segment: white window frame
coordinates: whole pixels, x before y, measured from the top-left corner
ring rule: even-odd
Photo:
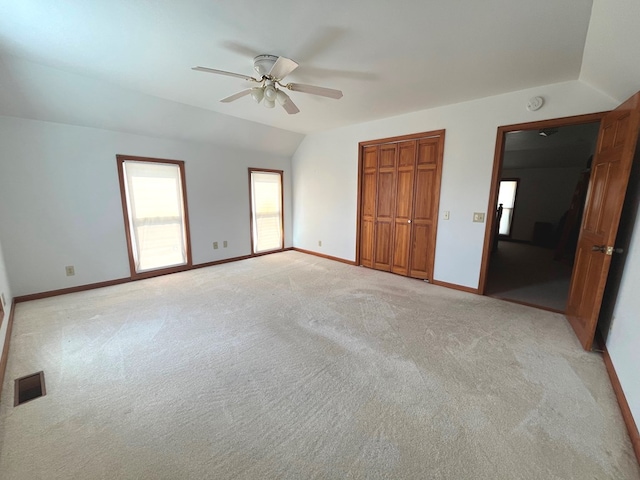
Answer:
[[[249,168],[249,180],[251,219],[251,249],[252,255],[256,255],[284,250],[284,217],[283,206],[284,202],[283,197],[283,170],[276,170],[253,168]],[[256,181],[261,175],[272,176],[279,181],[276,182],[279,186],[276,199],[277,207],[275,210],[264,214],[273,220],[277,217],[277,223],[276,227],[278,236],[278,242],[269,242],[265,248],[262,244],[263,242],[260,236],[260,227],[259,223],[261,214],[256,212],[261,208],[256,204],[256,198],[260,193],[256,194]]]
[[[192,266],[188,212],[186,194],[186,189],[184,161],[117,155],[118,171],[129,259],[131,278],[136,279],[145,278],[185,270]],[[131,176],[127,174],[127,165],[131,168],[134,164],[149,163],[159,166],[166,165],[177,169],[177,179],[178,214],[166,219],[158,217],[157,221],[168,220],[172,223],[178,222],[180,226],[181,243],[179,247],[181,250],[179,254],[180,260],[167,263],[167,264],[145,268],[141,265],[140,256],[141,250],[136,238],[136,223],[132,216],[132,203],[130,185]]]

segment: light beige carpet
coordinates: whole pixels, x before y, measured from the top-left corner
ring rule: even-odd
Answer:
[[[430,285],[424,282],[292,252],[287,252],[108,288],[18,304],[7,374],[0,407],[0,470],[2,479],[461,479],[639,479],[640,473],[600,356],[582,351],[562,315]],[[48,395],[16,408],[12,406],[14,378],[44,369]]]

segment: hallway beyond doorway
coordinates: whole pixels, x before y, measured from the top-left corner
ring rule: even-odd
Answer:
[[[564,314],[566,306],[572,269],[571,265],[553,259],[554,250],[528,244],[504,241],[499,241],[497,250],[492,254],[486,290],[487,296],[513,301],[559,312]]]

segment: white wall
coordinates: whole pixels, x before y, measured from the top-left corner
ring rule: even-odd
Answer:
[[[7,273],[15,296],[122,278],[130,276],[115,154],[123,154],[185,160],[187,194],[194,264],[250,254],[248,167],[260,167],[284,170],[285,216],[285,246],[292,246],[291,195],[291,160],[286,156],[242,150],[208,144],[156,138],[106,130],[0,116],[0,144],[2,148],[2,175],[0,179],[0,241],[4,249]],[[65,265],[75,265],[74,277],[65,277]],[[220,241],[220,249],[213,250],[212,241]],[[227,249],[222,248],[222,240],[230,242]]]
[[[554,229],[558,226],[559,220],[568,209],[576,186],[583,168],[579,167],[563,167],[559,168],[539,168],[503,169],[501,178],[520,178],[516,200],[516,206],[511,234],[512,239],[532,241],[535,222],[548,222],[554,225]]]
[[[5,259],[3,251],[2,243],[0,241],[0,293],[3,294],[5,302],[3,305],[3,307],[5,314],[5,318],[8,316],[12,301],[12,293],[6,269]]]
[[[607,341],[607,349],[609,353],[636,423],[640,426],[640,351],[638,347],[640,343],[640,297],[638,293],[640,286],[640,211],[639,211],[627,256],[616,304],[614,310]]]
[[[638,144],[623,208],[623,215],[615,244],[626,249],[626,253],[612,258],[612,270],[609,275],[609,282],[607,286],[612,285],[613,289],[605,291],[605,300],[612,300],[606,296],[611,292],[615,292],[616,280],[619,281],[616,300],[612,309],[610,303],[604,305],[605,316],[602,320],[602,328],[608,328],[606,340],[608,350],[637,425],[640,425],[640,354],[638,350],[640,343],[640,300],[637,295],[640,285],[640,144]]]
[[[7,332],[8,321],[12,300],[12,295],[6,270],[2,245],[0,241],[0,291],[3,295],[6,303],[3,305],[4,317],[0,323],[0,357],[1,359],[4,349],[4,344]],[[0,391],[2,387],[0,384]]]
[[[450,211],[450,221],[439,220],[438,227],[434,278],[438,280],[473,288],[478,286],[485,225],[472,222],[473,212],[483,212],[487,210],[497,130],[497,126],[608,110],[617,105],[613,99],[578,81],[535,88],[342,128],[306,136],[293,157],[294,211],[294,246],[350,260],[355,260],[358,150],[358,142],[362,141],[446,128],[440,211]],[[526,111],[527,100],[534,95],[544,96],[545,106],[537,112]],[[320,239],[323,247],[317,246]]]

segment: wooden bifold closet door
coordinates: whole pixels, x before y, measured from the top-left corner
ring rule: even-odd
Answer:
[[[432,279],[444,138],[444,131],[426,133],[360,143],[360,170],[359,265],[422,279]]]

